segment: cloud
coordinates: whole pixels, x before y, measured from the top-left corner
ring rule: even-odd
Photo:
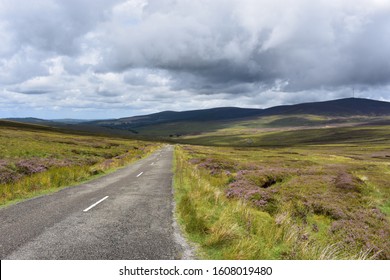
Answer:
[[[119,0],[70,0],[66,1],[56,0],[38,0],[34,1],[16,0],[3,0],[0,15],[6,23],[14,40],[18,42],[20,46],[27,46],[54,53],[71,55],[80,50],[82,46],[82,37],[90,31],[105,18],[106,9],[119,2]]]
[[[368,1],[307,1],[266,1],[187,1],[150,1],[144,10],[142,21],[131,25],[106,25],[107,31],[102,35],[107,39],[109,52],[104,53],[103,67],[120,71],[135,67],[146,67],[164,69],[175,72],[201,86],[215,88],[219,83],[221,92],[225,84],[230,88],[230,83],[262,83],[272,87],[278,79],[287,81],[286,91],[298,91],[326,87],[348,86],[354,84],[386,84],[390,82],[388,54],[390,42],[389,8],[379,1],[373,4]]]
[[[169,109],[180,110],[221,106],[261,107],[350,96],[353,87],[358,96],[390,100],[388,92],[390,81],[390,3],[384,0],[293,0],[289,1],[253,0],[94,0],[36,0],[2,0],[0,7],[0,94],[10,103],[21,104],[19,98],[24,95],[25,107],[42,106],[56,114],[80,114],[80,110],[101,116],[101,110],[123,116]],[[13,108],[3,102],[0,108]]]

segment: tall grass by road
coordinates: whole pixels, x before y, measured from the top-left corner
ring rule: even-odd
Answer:
[[[389,149],[382,145],[335,145],[328,145],[270,148],[245,148],[180,146],[175,149],[175,194],[177,202],[177,214],[189,239],[198,244],[200,257],[211,259],[390,259],[390,225],[389,220],[390,190],[387,185],[390,180]]]

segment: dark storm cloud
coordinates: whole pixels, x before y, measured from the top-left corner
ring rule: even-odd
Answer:
[[[134,26],[121,27],[112,29],[113,38],[109,38],[110,47],[114,46],[115,52],[107,53],[105,63],[108,68],[120,70],[135,67],[156,67],[177,72],[190,73],[182,76],[192,81],[180,80],[184,88],[189,84],[200,84],[199,88],[220,86],[220,91],[224,91],[224,85],[232,83],[262,83],[273,87],[276,80],[286,80],[288,84],[284,90],[291,91],[311,90],[320,87],[330,87],[349,86],[355,84],[388,84],[390,80],[390,35],[390,11],[385,2],[356,1],[340,3],[340,1],[293,1],[296,7],[287,7],[285,2],[276,1],[219,1],[175,1],[149,1],[142,22]]]

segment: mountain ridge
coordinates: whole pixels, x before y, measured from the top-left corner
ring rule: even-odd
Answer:
[[[301,103],[290,105],[281,105],[263,109],[232,107],[220,107],[208,109],[204,109],[183,111],[164,111],[156,113],[115,119],[91,120],[83,122],[77,119],[73,124],[80,125],[95,126],[129,131],[136,134],[138,128],[154,125],[185,122],[223,122],[277,115],[283,115],[287,116],[294,115],[310,115],[333,116],[343,117],[364,115],[365,116],[390,116],[390,102],[361,98],[345,98],[326,101]],[[10,118],[6,120],[48,125],[62,122],[60,120],[48,120],[33,118]],[[69,119],[65,119],[64,124],[72,124]]]
[[[390,102],[359,98],[346,98],[327,101],[302,103],[290,105],[283,105],[262,109],[231,107],[223,107],[207,109],[184,111],[166,111],[150,114],[116,119],[88,122],[92,125],[112,126],[120,129],[135,128],[143,126],[173,122],[192,121],[222,121],[242,119],[253,117],[257,117],[277,115],[284,115],[307,114],[327,116],[351,116],[358,115],[381,116],[390,116]]]
[[[390,115],[390,102],[361,98],[344,98],[342,99],[338,99],[326,101],[302,103],[290,105],[282,105],[264,109],[265,115],[284,114],[288,115],[291,114],[308,114],[323,115],[340,116],[363,115],[374,115],[378,116],[385,115]]]

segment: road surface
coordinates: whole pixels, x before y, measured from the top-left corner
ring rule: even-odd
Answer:
[[[142,259],[182,259],[186,246],[177,240],[178,233],[173,221],[172,174],[172,166],[173,146],[167,146],[152,155],[114,173],[75,187],[67,188],[53,194],[32,199],[4,208],[0,210],[0,259],[127,259],[131,260]]]

